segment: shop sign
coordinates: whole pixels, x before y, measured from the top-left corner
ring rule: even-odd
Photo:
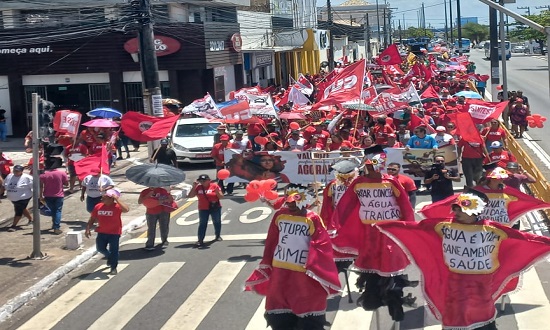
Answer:
[[[14,54],[18,55],[27,54],[35,54],[39,55],[53,52],[49,45],[45,47],[28,47],[6,48],[1,48],[0,51],[0,55],[9,55]]]
[[[259,54],[255,54],[255,66],[258,67],[262,67],[272,65],[272,57],[271,53],[263,53]]]
[[[210,41],[209,44],[209,50],[212,51],[221,51],[225,50],[225,41]]]
[[[232,48],[237,52],[241,52],[242,48],[242,39],[240,33],[236,33],[232,35],[231,40],[232,44]]]
[[[315,33],[315,38],[318,46],[320,50],[323,50],[328,48],[329,44],[329,40],[328,31],[326,30],[317,30]]]
[[[169,37],[163,36],[158,36],[154,35],[154,44],[155,52],[157,57],[164,56],[177,52],[181,47],[180,42],[175,39]],[[135,54],[139,52],[139,43],[137,38],[132,38],[124,43],[124,48],[127,52],[131,54]]]

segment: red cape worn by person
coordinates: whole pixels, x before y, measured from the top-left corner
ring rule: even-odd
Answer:
[[[476,186],[475,190],[482,192],[488,196],[490,200],[480,217],[492,220],[507,226],[512,226],[523,215],[532,211],[550,208],[550,204],[526,194],[514,188],[507,186],[501,191],[496,192],[483,186]],[[423,207],[420,213],[427,218],[436,218],[452,217],[451,206],[456,199],[458,193],[443,200]]]
[[[494,304],[506,290],[506,284],[539,261],[548,256],[550,252],[550,238],[521,232],[488,220],[479,221],[473,224],[463,224],[447,219],[431,219],[418,222],[386,222],[376,223],[379,230],[390,237],[403,248],[408,257],[418,266],[423,274],[422,289],[430,310],[437,319],[442,322],[444,329],[459,329],[463,330],[474,329],[493,322],[497,314]]]
[[[330,239],[318,215],[310,210],[303,216],[292,214],[288,208],[283,208],[276,212],[270,225],[264,251],[263,258],[258,267],[247,280],[245,284],[245,291],[254,291],[266,297],[266,313],[290,313],[300,316],[317,315],[326,313],[327,297],[338,292],[341,287],[333,257]]]
[[[391,176],[385,175],[380,179],[372,179],[361,176],[354,181],[340,200],[338,207],[335,211],[334,216],[341,227],[333,241],[334,249],[340,252],[358,255],[354,266],[363,272],[374,272],[382,276],[400,275],[409,263],[406,257],[398,246],[371,225],[380,221],[414,221],[414,212],[409,201],[407,193],[401,184]]]

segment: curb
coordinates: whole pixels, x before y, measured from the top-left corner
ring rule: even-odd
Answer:
[[[7,303],[0,307],[0,324],[9,318],[19,309],[33,299],[39,296],[65,276],[91,259],[97,252],[95,246],[86,250],[81,254],[77,256],[67,263],[59,267],[50,274],[21,294],[9,300]],[[140,216],[124,226],[122,230],[121,241],[122,242],[127,234],[138,228],[142,227],[146,223],[145,216]]]

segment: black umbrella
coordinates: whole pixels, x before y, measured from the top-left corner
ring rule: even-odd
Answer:
[[[143,165],[138,165],[131,168],[126,171],[126,176],[128,180],[141,185],[149,187],[163,187],[178,184],[184,181],[186,176],[184,172],[174,167],[163,164],[141,164]]]

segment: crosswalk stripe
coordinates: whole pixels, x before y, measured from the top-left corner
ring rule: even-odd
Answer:
[[[267,323],[264,316],[265,310],[265,308],[266,298],[264,297],[255,312],[248,324],[245,330],[252,330],[265,329]]]
[[[24,324],[17,329],[21,330],[51,329],[61,320],[72,311],[97,291],[114,276],[105,275],[105,266],[102,265],[96,269],[83,280],[78,283],[68,290],[54,301],[39,312]],[[127,264],[119,264],[117,268],[120,271],[127,267]]]
[[[344,286],[344,292],[341,299],[340,299],[338,311],[332,323],[331,330],[344,330],[349,329],[351,324],[356,329],[369,329],[374,313],[371,311],[366,311],[361,307],[356,305],[357,296],[355,297],[354,302],[348,303],[347,290]],[[350,286],[357,282],[358,275],[354,272],[349,272],[349,280]],[[345,281],[341,282],[345,284]],[[352,296],[354,292],[352,291]]]
[[[153,268],[138,282],[127,292],[106,312],[90,326],[89,330],[117,329],[121,329],[148,303],[169,280],[185,263],[183,262],[168,262],[158,264]]]
[[[523,311],[515,311],[515,315],[514,315],[518,325],[518,329],[548,329],[548,315],[550,315],[550,304],[547,297],[544,293],[544,289],[535,268],[531,268],[530,270],[523,274],[521,290],[510,295],[510,299],[513,309],[515,304],[522,306],[534,306],[534,308]]]
[[[227,235],[223,235],[223,240],[226,241],[254,240],[261,240],[265,239],[267,235],[265,234],[247,234]],[[170,237],[168,242],[175,243],[194,243],[198,240],[196,236],[184,236],[182,237]],[[134,244],[145,244],[147,240],[146,236],[145,238],[136,238],[126,241],[121,245]],[[206,236],[204,240],[206,242],[215,240],[215,236]],[[156,244],[161,242],[160,238],[155,239]]]
[[[247,262],[236,262],[220,261],[187,299],[164,325],[161,330],[196,329],[208,313],[241,270]]]

